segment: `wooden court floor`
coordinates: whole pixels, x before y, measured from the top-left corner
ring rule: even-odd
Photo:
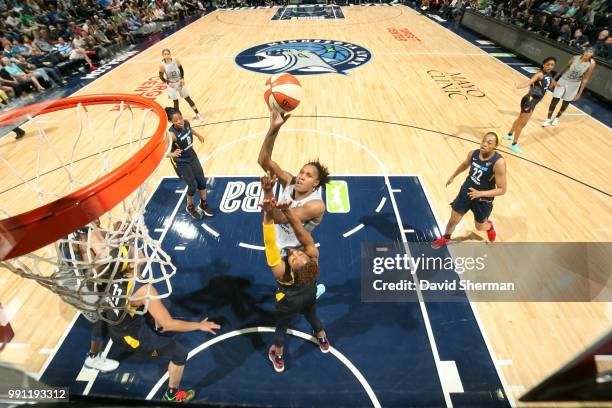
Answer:
[[[270,21],[275,9],[216,11],[168,37],[85,87],[79,94],[138,92],[156,77],[162,49],[169,47],[185,68],[187,85],[206,121],[200,129],[207,141],[196,146],[200,159],[220,150],[203,165],[208,176],[259,174],[256,157],[268,124],[267,109],[262,97],[266,76],[243,69],[234,62],[235,55],[248,48],[273,41],[308,38],[346,41],[365,47],[373,53],[370,62],[343,75],[333,74],[299,76],[305,91],[303,102],[285,127],[296,130],[280,134],[274,156],[284,168],[297,170],[303,161],[316,156],[329,165],[333,174],[379,174],[381,162],[388,174],[420,174],[437,217],[444,223],[451,212],[448,204],[459,190],[461,176],[447,189],[443,184],[470,149],[474,149],[484,133],[491,130],[506,132],[516,117],[524,90],[516,90],[513,84],[526,80],[519,73],[451,32],[406,7],[346,7],[343,20]],[[495,200],[493,216],[501,242],[608,242],[612,240],[612,182],[609,177],[612,152],[612,130],[571,106],[558,128],[540,128],[550,97],[545,97],[522,135],[523,158],[508,153],[507,142],[500,150],[508,165],[508,194]],[[509,389],[516,398],[591,344],[612,327],[612,304],[604,302],[583,303],[475,303],[475,307]],[[13,363],[29,372],[39,372],[75,316],[74,310],[34,283],[18,279],[3,269],[0,273],[0,302],[10,311],[16,335],[12,345],[0,354],[0,361]],[[0,139],[0,154],[19,160],[27,168],[37,138],[29,136],[17,142],[11,137]],[[58,112],[53,119],[63,124],[46,129],[58,150],[69,150],[76,125],[67,112]],[[431,72],[459,74],[479,96],[449,98]],[[3,207],[17,214],[30,197],[25,190],[0,197]],[[109,137],[113,115],[101,113],[97,124],[98,137]],[[419,40],[397,41],[388,29],[407,28]],[[472,220],[468,215],[456,233],[472,239]],[[1,191],[14,182],[0,167]],[[165,163],[156,177],[174,174],[169,163]],[[329,137],[298,129],[315,129],[342,137]],[[164,92],[155,99],[164,106],[172,105]],[[347,137],[366,147],[380,162],[358,146],[346,142]],[[180,106],[188,119],[193,114],[183,100]],[[230,145],[237,139],[257,133],[256,137]],[[114,160],[125,160],[125,154],[117,150]],[[95,171],[84,165],[83,172]]]

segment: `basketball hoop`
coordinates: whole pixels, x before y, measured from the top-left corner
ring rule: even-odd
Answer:
[[[170,149],[165,137],[166,113],[157,102],[136,95],[118,94],[104,94],[71,97],[23,107],[0,114],[0,127],[24,119],[37,127],[38,139],[29,141],[38,149],[35,176],[28,176],[18,169],[21,164],[0,152],[0,179],[12,176],[17,182],[5,192],[15,187],[36,192],[40,205],[36,208],[14,215],[0,203],[0,213],[6,217],[0,220],[0,265],[23,277],[32,279],[61,296],[63,300],[79,309],[90,321],[108,320],[103,312],[120,304],[123,318],[131,300],[145,300],[145,310],[149,299],[168,297],[171,292],[170,278],[177,271],[157,241],[150,237],[144,219],[148,182]],[[41,115],[75,109],[78,130],[71,149],[57,150],[54,144],[65,141],[63,131],[61,139],[48,137]],[[110,293],[111,283],[156,284],[157,294],[134,299],[129,293]],[[95,137],[104,127],[93,123],[91,110],[99,111],[106,124],[111,110],[119,111],[112,122],[112,134],[104,138]],[[92,162],[90,168],[96,170],[92,180],[84,181],[80,165],[86,159]],[[134,108],[144,108],[139,136],[134,135]],[[59,174],[64,182],[51,190],[42,180],[50,174],[57,180]],[[152,125],[147,119],[151,112],[157,116],[157,123],[149,140],[145,135],[147,125]],[[129,158],[115,167],[110,164],[118,151]],[[78,157],[78,152],[87,149],[94,151],[90,156]],[[48,171],[42,168],[55,160],[58,166]],[[130,121],[124,123],[126,112]]]

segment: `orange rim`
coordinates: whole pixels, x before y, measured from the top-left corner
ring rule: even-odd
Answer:
[[[138,95],[118,94],[101,94],[95,95],[70,97],[21,107],[6,113],[0,114],[0,126],[24,119],[27,115],[34,116],[75,107],[80,103],[85,106],[125,102],[131,106],[149,108],[158,116],[159,122],[153,136],[143,147],[124,163],[88,185],[61,198],[37,208],[0,221],[0,260],[6,260],[27,254],[47,245],[63,237],[98,218],[113,208],[134,191],[150,176],[164,157],[166,150],[165,130],[166,114],[163,108],[156,102]]]

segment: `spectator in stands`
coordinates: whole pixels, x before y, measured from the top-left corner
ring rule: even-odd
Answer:
[[[4,77],[0,76],[0,96],[5,104],[9,103],[10,99],[15,97],[15,92],[13,88],[3,83],[3,78]]]
[[[563,16],[565,18],[570,18],[574,17],[580,8],[580,0],[574,0],[572,4]]]
[[[108,24],[108,23],[104,18],[97,15],[94,15],[94,18],[93,23],[97,25],[100,29],[104,30],[107,28]]]
[[[20,15],[20,19],[22,24],[26,31],[30,31],[37,26],[37,24],[33,16],[29,14],[28,14],[24,9]]]
[[[557,41],[561,33],[561,18],[557,16],[556,16],[552,18],[551,23],[548,29],[548,37],[549,39]]]
[[[48,7],[49,9],[45,16],[47,21],[48,26],[49,25],[54,25],[58,23],[61,20],[60,15],[54,4],[49,4]]]
[[[609,48],[606,44],[609,38],[609,30],[602,30],[598,35],[597,39],[594,45],[595,55],[600,57],[607,58],[609,57]]]
[[[56,25],[54,26],[50,26],[49,29],[50,29],[49,34],[49,39],[53,42],[57,42],[60,37],[65,37],[69,38],[71,36],[70,32],[65,29],[62,25],[62,23],[56,23]]]
[[[84,49],[80,48],[76,49],[66,42],[63,37],[59,37],[58,42],[55,47],[56,51],[65,58],[72,60],[84,59],[87,63],[89,67],[92,71],[96,69],[91,60]]]
[[[33,44],[31,39],[28,35],[24,35],[22,39],[21,48],[26,50],[26,52],[22,54],[27,57],[36,53],[40,53],[40,49],[39,49]]]
[[[604,58],[612,59],[612,37],[609,36],[606,40],[605,43],[605,49],[598,55],[600,55]]]
[[[2,42],[3,48],[3,57],[11,58],[15,58],[17,54],[15,53],[14,53],[12,45],[9,41],[6,40]]]
[[[92,36],[94,38],[101,44],[107,46],[113,44],[110,40],[106,35],[99,25],[95,24],[91,24],[89,28],[88,34]]]
[[[25,1],[24,10],[29,14],[35,16],[39,15],[43,12],[41,8],[37,2],[33,0],[27,0]]]
[[[58,70],[54,68],[42,66],[37,66],[26,61],[25,57],[21,54],[17,59],[16,65],[23,71],[27,74],[27,73],[31,73],[34,77],[42,79],[53,86],[57,86],[61,84],[65,85],[67,83],[62,77]]]
[[[589,46],[589,38],[585,35],[583,33],[581,29],[576,29],[574,35],[574,39],[570,40],[569,45],[572,46],[580,48],[585,48]]]
[[[20,97],[24,91],[18,81],[14,79],[6,69],[0,64],[0,83],[3,87],[7,87],[11,88],[12,92],[16,97]]]
[[[107,8],[112,5],[112,0],[97,0],[98,5],[99,5],[103,8]]]
[[[532,31],[545,35],[547,33],[548,25],[547,15],[542,13],[534,23],[532,27]]]
[[[43,52],[48,53],[46,52],[50,52],[53,50],[53,46],[42,38],[41,35],[41,31],[37,29],[32,32],[34,39],[32,42],[35,46]]]
[[[176,20],[205,9],[201,1],[195,0],[0,0],[0,56],[13,60],[0,70],[0,97],[5,105],[8,97],[21,95],[29,87],[41,88],[33,82],[38,78],[50,83],[63,81],[56,68],[67,74],[78,64],[65,63],[63,59],[84,60],[93,68],[98,59],[91,60],[94,54],[105,58],[111,55],[107,48],[115,42],[119,45],[136,41],[134,35],[144,36],[170,25]],[[477,5],[479,0],[427,0],[435,5],[432,11],[444,3],[443,11],[450,16],[459,16],[470,1]],[[596,0],[598,9],[602,7],[602,0]],[[516,6],[520,0],[508,0]],[[14,71],[18,78],[14,78],[8,71]],[[530,4],[537,0],[522,0]],[[492,4],[494,0],[480,0]],[[91,50],[91,59],[86,50]]]
[[[86,33],[87,32],[88,32],[90,27],[92,24],[91,20],[90,19],[86,19],[81,28],[82,28],[82,31]]]
[[[589,26],[593,25],[595,14],[590,5],[586,1],[581,8],[575,16],[575,20],[580,24],[588,25]]]
[[[34,85],[36,89],[40,92],[44,91],[45,89],[39,82],[35,76],[31,74],[27,74],[23,71],[7,57],[2,57],[2,62],[5,71],[9,73],[14,80],[15,80],[24,88],[27,86],[28,82]]]
[[[21,19],[19,18],[19,14],[15,11],[13,10],[8,13],[8,16],[5,21],[7,25],[15,29],[19,29],[21,25]]]
[[[561,15],[566,12],[569,6],[568,5],[567,1],[563,0],[564,1],[559,1],[554,2],[548,6],[546,10],[550,13],[554,15]]]
[[[561,26],[561,30],[559,36],[557,37],[557,41],[568,45],[571,39],[571,29],[569,25],[565,24]]]
[[[519,3],[518,7],[521,12],[525,12],[530,10],[534,2],[533,0],[523,0]]]
[[[86,49],[88,45],[86,40],[81,34],[81,32],[77,32],[79,33],[75,33],[73,37],[72,44],[73,45],[75,49]]]
[[[31,51],[30,47],[27,46],[22,43],[21,43],[16,39],[15,38],[12,42],[12,52],[15,56],[15,57],[19,55],[30,55]]]

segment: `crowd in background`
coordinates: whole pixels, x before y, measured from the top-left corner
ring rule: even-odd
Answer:
[[[0,0],[0,45],[2,54],[0,62],[0,108],[27,98],[31,98],[33,94],[66,84],[66,80],[77,73],[95,69],[109,60],[118,52],[126,49],[148,35],[172,26],[179,20],[193,14],[201,13],[206,9],[202,0],[25,0]]]
[[[0,109],[13,101],[66,83],[66,79],[80,71],[93,70],[113,57],[113,55],[150,34],[165,29],[186,16],[204,12],[208,0],[0,0]],[[458,19],[467,7],[567,45],[582,48],[593,47],[597,57],[612,59],[612,39],[610,35],[612,0],[407,0],[419,2],[422,10],[439,14],[447,19]],[[214,4],[227,2],[252,3],[244,0],[217,0]],[[265,0],[252,0],[261,5],[271,3]]]
[[[438,13],[448,19],[459,18],[466,8],[477,10],[486,15],[523,28],[555,41],[580,49],[593,48],[596,56],[605,59],[612,59],[612,38],[609,33],[612,25],[612,0],[422,0],[421,9]]]

